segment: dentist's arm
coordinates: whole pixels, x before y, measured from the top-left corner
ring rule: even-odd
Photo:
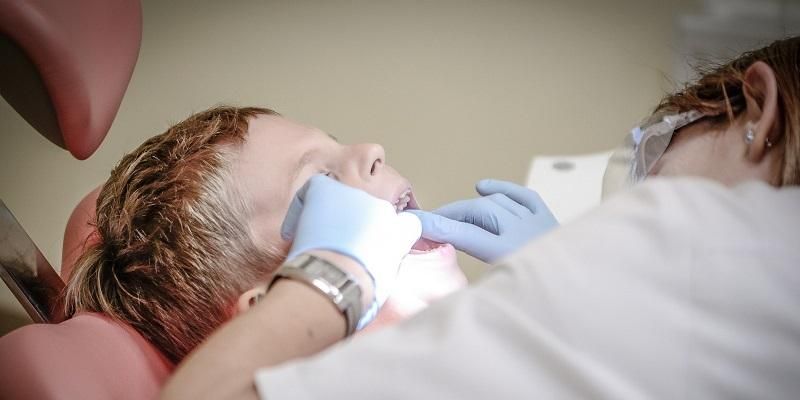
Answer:
[[[478,182],[475,189],[482,197],[454,202],[430,212],[419,210],[409,210],[422,220],[423,237],[439,242],[451,243],[458,249],[486,262],[492,263],[518,249],[531,240],[558,226],[558,222],[537,193],[527,188],[510,182],[486,179]]]
[[[317,353],[344,338],[346,321],[342,313],[321,293],[305,284],[283,278],[275,283],[256,306],[226,324],[195,350],[182,362],[165,387],[161,399],[258,399],[253,380],[254,372],[259,368],[277,365],[283,362]],[[310,252],[353,272],[362,268],[355,261],[340,254],[329,252]],[[362,289],[372,286],[367,276]]]
[[[289,279],[279,279],[255,307],[223,326],[184,360],[162,392],[162,399],[257,399],[253,373],[259,368],[276,365],[289,360],[314,354],[342,339],[346,331],[346,319],[330,299],[311,286]],[[312,178],[298,193],[291,205],[282,230],[283,236],[294,239],[288,260],[302,254],[311,254],[323,258],[349,273],[362,290],[362,309],[366,310],[360,319],[359,328],[370,322],[389,294],[402,259],[420,235],[421,227],[418,218],[408,213],[397,213],[391,204],[322,176]]]
[[[345,334],[345,319],[342,313],[320,292],[302,283],[286,279],[282,279],[275,283],[257,305],[223,326],[186,358],[182,362],[161,393],[161,399],[258,399],[253,380],[253,373],[259,368],[277,365],[285,361],[314,354],[341,340]],[[310,252],[343,268],[348,264],[350,271],[355,272],[361,268],[355,261],[339,254],[330,252]],[[361,289],[371,286],[367,276]]]

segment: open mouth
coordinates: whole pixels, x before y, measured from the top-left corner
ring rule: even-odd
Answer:
[[[398,213],[404,211],[408,209],[417,209],[419,208],[411,188],[407,188],[402,192],[398,195],[397,199],[394,203],[395,208]]]

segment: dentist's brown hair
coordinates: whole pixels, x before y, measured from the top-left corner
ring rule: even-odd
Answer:
[[[684,89],[664,98],[654,112],[675,113],[696,110],[710,114],[719,115],[717,123],[728,123],[745,111],[747,106],[744,94],[744,74],[750,66],[759,61],[766,63],[774,73],[778,90],[778,107],[780,114],[776,122],[781,136],[773,138],[774,146],[770,151],[782,151],[780,172],[775,181],[780,185],[800,185],[800,36],[776,41],[765,47],[745,53],[729,62],[698,67],[700,78],[695,82],[688,84]]]

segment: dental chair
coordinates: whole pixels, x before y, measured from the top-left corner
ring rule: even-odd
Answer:
[[[96,239],[91,223],[97,193],[95,189],[75,208],[65,230],[61,277],[56,273],[5,205],[0,200],[0,276],[36,323],[16,330],[0,339],[0,398],[27,399],[141,399],[156,398],[161,386],[173,369],[171,363],[153,346],[131,327],[100,314],[82,313],[65,320],[62,298],[65,282],[84,247]],[[27,122],[52,143],[63,148],[79,159],[86,159],[100,146],[116,115],[136,62],[141,39],[141,7],[138,0],[0,0],[0,94]]]
[[[537,191],[558,221],[563,224],[576,219],[599,204],[603,197],[603,184],[605,171],[612,153],[610,150],[596,153],[573,155],[538,155],[532,159],[527,175],[526,182],[527,187]]]

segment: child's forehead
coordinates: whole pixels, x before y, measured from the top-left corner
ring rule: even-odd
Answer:
[[[336,138],[315,127],[309,126],[281,116],[273,115],[259,115],[250,121],[248,132],[248,139],[263,141],[268,141],[277,144],[287,144],[300,141],[326,139],[331,139],[336,140]]]

